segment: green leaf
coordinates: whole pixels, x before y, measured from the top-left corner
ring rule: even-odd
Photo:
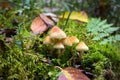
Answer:
[[[109,28],[104,30],[104,32],[111,33],[112,33],[120,28],[118,27],[111,27]]]
[[[100,40],[100,39],[105,37],[109,35],[110,34],[103,33],[101,33],[99,34],[91,40]]]
[[[116,40],[120,41],[120,35],[115,35],[115,40]]]
[[[96,19],[98,18],[92,18],[88,24],[87,27],[88,32],[92,35],[89,36],[93,36],[95,37],[91,40],[95,40],[100,41],[100,44],[105,44],[109,42],[110,43],[112,43],[120,40],[120,35],[118,34],[112,35],[111,37],[111,33],[112,33],[118,30],[120,28],[118,27],[113,27],[112,28],[113,24],[107,24],[107,20],[101,20],[100,18]]]

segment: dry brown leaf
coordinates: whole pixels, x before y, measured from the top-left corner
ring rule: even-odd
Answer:
[[[58,15],[56,15],[52,13],[43,13],[44,15],[51,19],[55,22],[57,23],[59,20],[57,16]]]
[[[53,21],[43,14],[40,14],[40,18],[46,23],[48,27],[53,27],[55,24]]]
[[[8,1],[0,1],[0,8],[4,9],[8,9],[12,8],[14,4],[13,4]]]
[[[47,30],[48,28],[46,24],[44,22],[40,17],[36,17],[32,22],[31,27],[31,31],[32,29],[33,34],[41,34]]]
[[[62,73],[59,77],[58,80],[90,80],[88,77],[81,72],[79,71],[81,70],[75,69],[77,68],[68,67],[64,69],[62,69]]]

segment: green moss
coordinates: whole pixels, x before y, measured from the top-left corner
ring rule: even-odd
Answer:
[[[56,76],[60,73],[53,67],[58,66],[65,68],[63,67],[74,66],[76,63],[76,61],[74,60],[78,59],[77,52],[75,49],[75,48],[77,44],[76,44],[72,47],[72,51],[71,48],[68,46],[66,46],[65,51],[61,56],[62,57],[58,58],[53,55],[56,54],[56,50],[54,50],[52,45],[47,45],[43,44],[43,41],[44,39],[47,35],[47,33],[44,33],[43,36],[37,35],[34,36],[31,34],[30,25],[34,17],[37,16],[40,11],[32,10],[32,12],[28,10],[22,12],[24,13],[19,16],[15,15],[15,12],[14,14],[11,12],[6,13],[6,16],[2,14],[0,14],[0,24],[3,24],[5,27],[2,29],[11,28],[15,28],[17,33],[17,35],[13,36],[13,41],[8,43],[7,43],[4,41],[5,37],[4,35],[0,35],[0,40],[2,40],[4,44],[5,47],[1,46],[1,43],[0,46],[0,73],[0,80],[7,79],[11,80],[15,79],[26,80],[31,80],[36,79],[36,80],[40,79],[47,80],[56,80],[58,76]],[[83,53],[82,66],[83,66],[89,71],[95,74],[97,79],[103,80],[103,77],[101,77],[103,74],[103,70],[111,68],[117,76],[119,76],[120,68],[120,55],[113,46],[107,44],[105,45],[99,45],[99,42],[95,41],[92,41],[92,36],[88,35],[86,27],[87,23],[83,23],[71,20],[69,20],[66,26],[64,26],[66,21],[64,20],[60,20],[57,24],[60,28],[64,30],[68,37],[69,36],[76,36],[80,41],[84,41],[88,46],[89,47],[89,51],[84,54]],[[19,23],[19,25],[20,26],[16,27],[12,24],[12,20],[15,18],[18,19]],[[49,57],[51,61],[51,64],[47,63],[47,58]],[[13,14],[11,17],[10,14]],[[9,20],[8,18],[9,16]],[[24,21],[23,19],[24,17]]]

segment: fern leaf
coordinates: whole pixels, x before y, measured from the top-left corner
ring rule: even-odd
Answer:
[[[104,32],[111,33],[112,33],[120,28],[118,27],[111,27],[109,28],[104,30]]]
[[[111,36],[111,32],[112,34],[113,32],[118,30],[120,28],[118,27],[113,27],[112,28],[113,24],[107,24],[107,20],[101,20],[99,17],[98,19],[94,18],[92,19],[91,20],[88,24],[87,27],[88,32],[90,32],[92,36],[96,36],[91,40],[94,40],[101,41],[100,44],[105,44],[109,42],[110,43],[117,42],[115,41],[120,41],[120,35],[118,34]],[[105,38],[106,37],[108,38]]]
[[[104,40],[99,43],[101,44],[105,44],[109,42],[109,40],[108,39],[104,39]]]
[[[91,40],[99,40],[104,37],[108,36],[110,34],[102,33],[100,34],[99,34],[95,37]]]
[[[113,24],[104,24],[104,26],[103,24],[101,28],[105,29],[113,26]]]
[[[102,25],[106,24],[107,20],[104,20],[100,22],[97,26],[97,27],[101,27]]]
[[[120,41],[120,35],[118,33],[117,35],[108,37],[107,39],[103,39],[100,43],[100,44],[104,44],[108,43],[108,42],[112,44],[114,42]]]
[[[94,27],[97,26],[98,22],[99,24],[101,20],[100,21],[100,17],[99,19],[94,18],[93,17],[89,23],[88,22],[87,28],[89,32],[94,31],[92,29],[96,28]]]
[[[115,35],[115,40],[120,41],[120,35]]]

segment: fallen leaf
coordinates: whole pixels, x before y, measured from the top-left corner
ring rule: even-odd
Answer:
[[[79,20],[79,21],[88,23],[88,17],[86,12],[85,11],[77,12],[73,11],[70,16],[69,19],[75,20]],[[67,19],[69,14],[71,13],[69,12],[65,12],[64,14],[64,18],[62,14],[59,18],[63,18]]]
[[[56,8],[45,7],[42,9],[46,12],[55,12],[60,11],[58,10],[60,9]]]
[[[48,27],[53,27],[55,24],[53,21],[43,14],[40,14],[40,18],[46,23]]]
[[[55,14],[51,13],[43,13],[44,15],[51,19],[55,22],[58,22],[59,20],[57,16]]]
[[[72,67],[68,67],[63,69],[59,68],[62,70],[62,74],[58,77],[58,80],[90,80],[88,77],[81,72],[79,72],[81,71],[77,69]]]
[[[31,31],[32,29],[33,34],[41,34],[47,30],[48,28],[46,24],[44,22],[40,17],[36,17],[32,22],[31,27]]]
[[[13,6],[13,4],[7,1],[4,1],[0,2],[0,8],[3,9],[11,9]]]
[[[59,76],[58,80],[68,80],[68,79],[63,73]]]

